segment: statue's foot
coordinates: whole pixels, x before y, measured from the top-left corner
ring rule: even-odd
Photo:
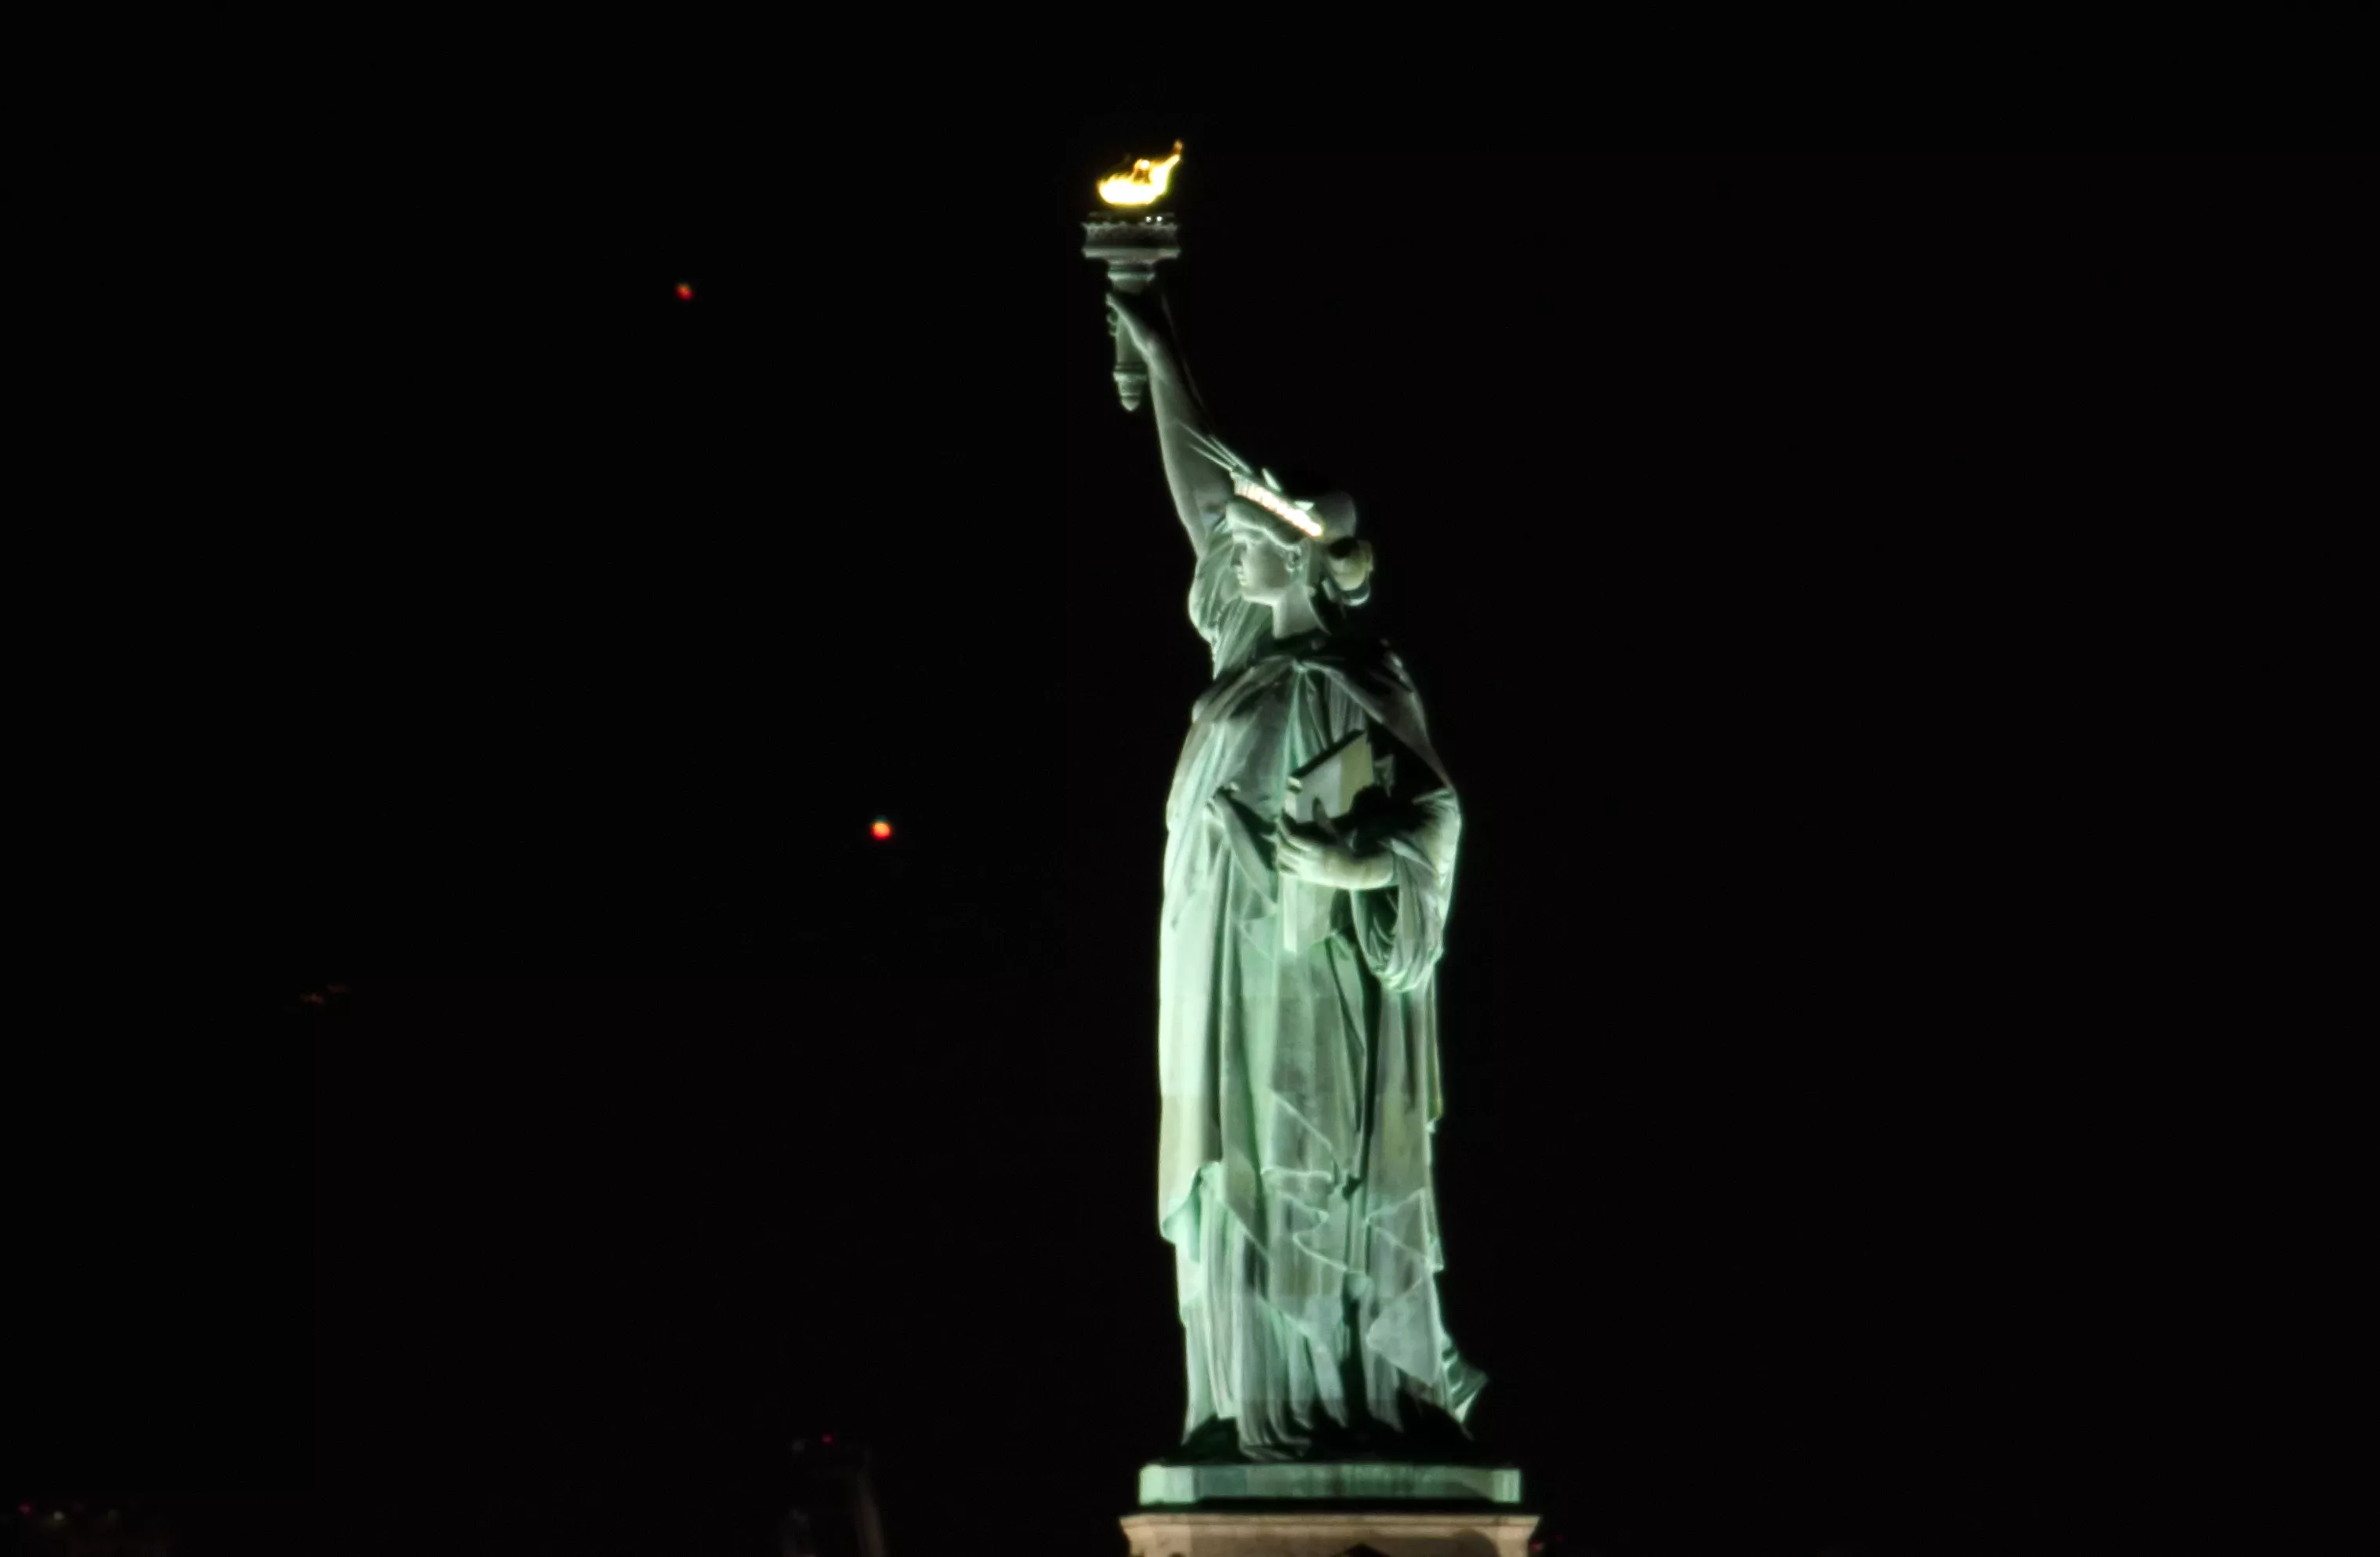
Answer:
[[[1316,1424],[1310,1443],[1293,1458],[1319,1462],[1413,1464],[1492,1466],[1509,1463],[1475,1440],[1459,1420],[1439,1407],[1410,1399],[1400,1403],[1401,1425],[1392,1428],[1366,1415],[1344,1425],[1326,1417]]]
[[[1202,1423],[1171,1454],[1160,1460],[1159,1464],[1174,1466],[1247,1463],[1247,1456],[1242,1452],[1236,1423],[1230,1418],[1211,1417]]]
[[[1439,1406],[1409,1399],[1399,1403],[1403,1420],[1402,1428],[1387,1439],[1388,1457],[1406,1462],[1486,1466],[1505,1465],[1508,1461],[1481,1443],[1458,1419]]]
[[[1157,1462],[1168,1466],[1358,1462],[1499,1466],[1509,1462],[1479,1442],[1456,1418],[1439,1407],[1410,1399],[1400,1403],[1401,1425],[1393,1429],[1367,1417],[1345,1425],[1322,1416],[1295,1442],[1250,1446],[1242,1441],[1236,1420],[1220,1417],[1204,1420],[1175,1450]]]

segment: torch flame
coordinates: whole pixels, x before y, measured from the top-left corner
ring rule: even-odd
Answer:
[[[1177,140],[1171,154],[1160,161],[1136,158],[1129,173],[1111,176],[1098,184],[1098,194],[1107,203],[1117,206],[1146,206],[1153,203],[1166,193],[1171,173],[1182,157],[1182,143]]]

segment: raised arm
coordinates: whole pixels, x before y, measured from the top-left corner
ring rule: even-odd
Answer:
[[[1162,461],[1178,516],[1195,551],[1203,558],[1215,532],[1217,521],[1232,493],[1231,479],[1205,450],[1214,446],[1206,415],[1184,371],[1169,330],[1154,318],[1146,298],[1110,292],[1107,298],[1111,330],[1123,332],[1148,369],[1150,407],[1157,426]]]

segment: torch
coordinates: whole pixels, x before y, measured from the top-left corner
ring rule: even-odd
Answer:
[[[1157,264],[1180,254],[1178,228],[1172,218],[1146,210],[1165,194],[1172,169],[1181,161],[1182,146],[1177,140],[1171,154],[1161,160],[1137,159],[1130,171],[1102,179],[1097,188],[1101,200],[1113,210],[1085,221],[1085,257],[1106,263],[1110,284],[1115,291],[1136,298],[1152,284]],[[1148,369],[1122,329],[1116,333],[1114,379],[1121,402],[1127,412],[1137,409],[1147,395]]]

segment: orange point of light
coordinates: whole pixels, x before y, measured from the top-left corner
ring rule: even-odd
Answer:
[[[692,300],[695,292],[689,284],[680,284],[675,287],[676,295],[683,300]]]
[[[871,824],[870,833],[875,838],[880,840],[888,839],[892,836],[892,829],[889,821],[880,820]]]

